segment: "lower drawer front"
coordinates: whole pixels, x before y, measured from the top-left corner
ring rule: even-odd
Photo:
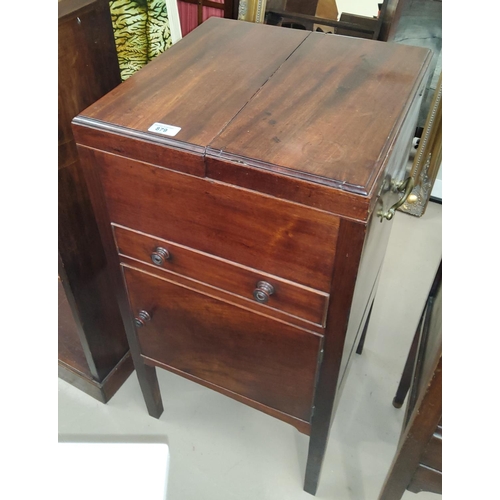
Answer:
[[[270,276],[257,270],[243,267],[231,262],[202,253],[153,236],[143,234],[117,226],[113,226],[114,233],[118,251],[121,256],[129,257],[148,264],[157,269],[178,274],[229,292],[257,303],[271,314],[275,309],[324,327],[328,302],[328,294],[300,286],[274,276]],[[252,294],[260,282],[268,283],[273,287],[273,291],[265,303],[259,303]],[[159,256],[155,252],[159,248],[167,252],[167,258],[155,261],[151,258]]]
[[[133,313],[137,315],[140,310],[147,311],[152,318],[137,330],[142,354],[151,359],[272,408],[305,421],[310,420],[317,363],[321,342],[321,337],[251,312],[231,304],[137,270],[122,266]]]

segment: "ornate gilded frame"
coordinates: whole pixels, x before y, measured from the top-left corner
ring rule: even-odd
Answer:
[[[238,20],[249,21],[247,22],[263,23],[265,18],[266,4],[268,0],[240,0],[239,4],[238,15]]]
[[[424,214],[442,161],[442,73],[439,78],[417,151],[412,166],[410,173],[416,183],[407,200],[398,210],[419,217]]]

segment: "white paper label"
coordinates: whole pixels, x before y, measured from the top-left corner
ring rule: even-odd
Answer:
[[[181,127],[178,127],[170,125],[159,123],[155,123],[149,127],[148,131],[150,131],[173,137],[174,136],[181,130]]]

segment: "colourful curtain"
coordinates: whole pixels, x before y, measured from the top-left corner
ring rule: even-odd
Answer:
[[[121,76],[122,80],[125,80],[155,57],[172,45],[171,36],[165,0],[110,0],[109,3]]]

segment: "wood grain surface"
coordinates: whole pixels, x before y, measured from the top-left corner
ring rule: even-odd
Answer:
[[[217,157],[237,157],[249,164],[266,164],[294,170],[288,174],[363,194],[368,193],[386,158],[390,144],[404,118],[423,73],[426,69],[429,51],[425,49],[339,36],[311,33],[286,61],[253,99],[210,144],[210,155]]]
[[[291,423],[310,436],[304,490],[315,494],[343,374],[369,314],[392,222],[378,217],[402,196],[392,183],[402,180],[429,61],[429,51],[413,47],[220,19],[206,22],[179,43],[72,121],[109,257],[120,271],[113,275],[138,375],[150,414],[158,416],[163,409],[154,367],[165,368]],[[264,307],[245,296],[260,276],[276,286],[276,293]],[[156,245],[166,245],[173,258],[159,268],[147,260]],[[147,131],[154,121],[182,128],[172,137]],[[135,329],[133,317],[144,309],[153,317],[141,328]],[[317,324],[327,299],[326,321]]]
[[[143,355],[222,387],[308,422],[310,417],[318,354],[322,338],[260,317],[259,321],[254,321],[252,313],[188,289],[124,266],[123,270],[133,311],[146,310],[153,318],[143,327],[137,330]]]
[[[187,246],[325,292],[329,289],[339,222],[338,217],[306,207],[221,183],[177,173],[148,164],[97,151],[91,151],[98,166],[111,222]]]
[[[185,143],[206,146],[249,100],[308,34],[294,30],[283,32],[280,28],[225,19],[211,18],[127,80],[104,99],[98,101],[84,112],[85,116],[130,130],[146,132],[155,121],[182,128],[171,140],[166,136],[157,135],[167,143]]]
[[[144,263],[151,267],[150,272],[168,273],[176,276],[180,275],[209,285],[219,290],[223,290],[237,295],[249,301],[249,305],[257,310],[263,309],[270,315],[277,310],[305,320],[320,326],[324,326],[328,301],[328,294],[319,292],[262,272],[180,245],[176,243],[134,231],[118,226],[114,226],[114,233],[118,251],[122,257],[129,257]],[[255,301],[253,293],[259,281],[265,281],[272,285],[274,290],[267,303],[263,304]],[[161,265],[155,265],[150,258],[157,247],[164,248],[170,256]]]

